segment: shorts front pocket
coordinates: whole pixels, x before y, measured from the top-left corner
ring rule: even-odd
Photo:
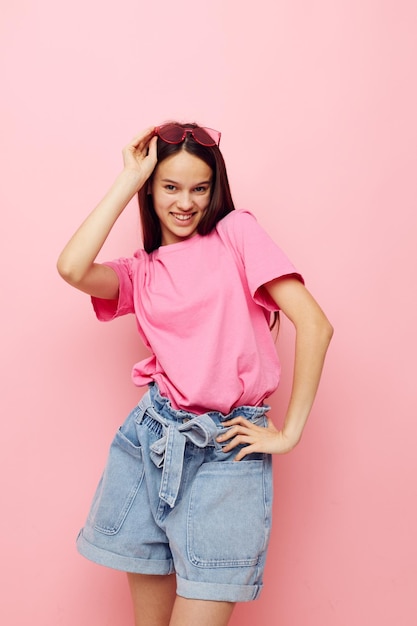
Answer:
[[[188,557],[195,566],[204,568],[253,566],[257,564],[261,555],[266,548],[269,536],[271,516],[271,494],[270,459],[235,462],[211,462],[203,464],[197,473],[191,492],[187,523],[187,545]]]
[[[144,470],[141,447],[126,437],[120,428],[111,445],[107,464],[96,491],[89,516],[89,522],[97,530],[108,535],[116,534],[120,529],[131,507],[143,480]]]

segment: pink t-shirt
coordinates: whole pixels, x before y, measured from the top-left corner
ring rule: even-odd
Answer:
[[[213,409],[227,414],[236,406],[249,405],[258,406],[278,387],[280,375],[280,365],[269,326],[270,312],[278,309],[262,285],[270,280],[286,275],[293,275],[303,280],[286,256],[258,224],[254,216],[246,211],[232,211],[206,236],[197,235],[181,242],[161,247],[149,254],[139,249],[132,258],[122,258],[108,263],[118,274],[120,284],[118,301],[91,298],[99,320],[107,321],[128,313],[135,313],[139,334],[152,355],[133,366],[132,377],[138,387],[155,381],[163,395],[169,398],[174,408],[187,410],[199,414]]]

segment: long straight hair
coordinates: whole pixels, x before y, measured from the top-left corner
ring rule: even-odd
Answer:
[[[209,204],[198,225],[197,232],[203,236],[209,234],[220,220],[235,209],[229,185],[225,162],[218,146],[204,146],[195,141],[191,133],[187,133],[185,138],[180,144],[170,144],[158,137],[157,146],[157,154],[158,162],[150,180],[139,190],[138,197],[144,249],[149,253],[161,246],[162,238],[161,227],[154,208],[153,198],[150,192],[153,177],[159,164],[168,157],[183,150],[199,158],[209,166],[212,172],[211,190]],[[184,124],[175,123],[185,129],[198,127],[196,123]]]

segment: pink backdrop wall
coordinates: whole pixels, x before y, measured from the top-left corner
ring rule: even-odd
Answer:
[[[169,118],[194,119],[223,131],[222,143],[237,206],[251,209],[304,273],[307,283],[337,328],[320,392],[302,443],[291,455],[275,459],[276,488],[275,523],[263,597],[255,603],[238,607],[231,624],[299,626],[412,626],[416,617],[416,443],[417,433],[415,380],[416,152],[416,5],[413,1],[355,0],[261,0],[250,10],[236,0],[215,0],[207,5],[188,0],[159,3],[82,1],[18,0],[3,4],[1,27],[1,157],[2,353],[1,549],[2,571],[0,622],[7,625],[78,626],[130,624],[130,601],[123,575],[91,564],[77,555],[73,541],[84,518],[114,430],[140,395],[130,382],[130,366],[142,351],[131,318],[100,326],[94,319],[87,298],[64,285],[55,271],[56,257],[69,235],[100,197],[121,167],[121,148],[140,128]],[[121,217],[102,258],[131,253],[137,242],[137,217],[134,205]],[[272,399],[273,414],[278,422],[288,393],[292,331],[284,322],[278,345],[286,364],[282,388]]]

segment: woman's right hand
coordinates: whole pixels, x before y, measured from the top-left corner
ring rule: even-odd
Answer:
[[[64,248],[58,260],[58,270],[61,276],[71,285],[93,296],[109,299],[117,298],[119,284],[117,275],[110,267],[95,262],[96,257],[108,236],[114,224],[127,205],[152,174],[157,162],[157,138],[154,134],[154,127],[150,127],[136,136],[132,140],[123,150],[124,168],[104,197],[81,225]]]
[[[122,152],[124,165],[125,170],[136,172],[141,175],[142,182],[145,182],[151,175],[157,163],[157,138],[154,134],[154,127],[150,127],[134,137],[130,143],[126,145]]]

